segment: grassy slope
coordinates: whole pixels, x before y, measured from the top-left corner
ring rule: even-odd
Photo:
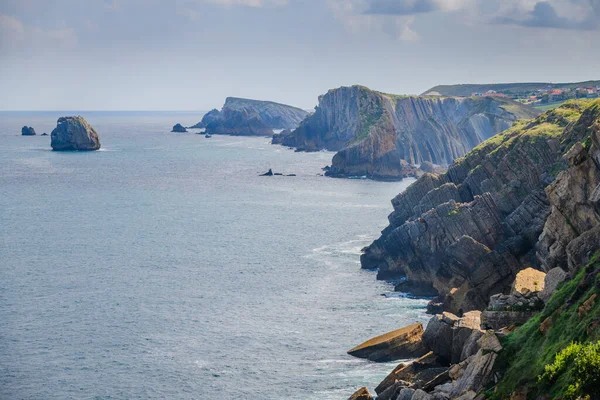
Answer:
[[[487,92],[488,90],[505,91],[517,92],[528,91],[533,91],[546,88],[550,85],[554,88],[559,89],[576,88],[580,86],[593,86],[595,87],[600,85],[600,81],[584,81],[586,82],[566,83],[516,83],[494,84],[472,84],[450,85],[437,85],[423,93],[428,93],[432,91],[438,92],[442,95],[449,96],[469,96],[475,92]]]
[[[506,370],[503,378],[494,389],[489,392],[490,398],[497,399],[509,398],[511,393],[518,388],[527,386],[529,390],[528,398],[533,398],[537,395],[549,395],[555,398],[564,396],[573,377],[565,373],[552,383],[538,382],[538,378],[544,371],[544,367],[554,361],[556,354],[573,342],[592,342],[600,339],[600,327],[596,324],[600,315],[600,300],[583,317],[578,315],[578,308],[594,294],[600,295],[600,252],[598,252],[588,266],[581,268],[574,278],[562,284],[552,297],[542,312],[504,339],[504,349],[496,365],[501,370]],[[540,325],[549,318],[553,323],[545,335],[540,332]]]

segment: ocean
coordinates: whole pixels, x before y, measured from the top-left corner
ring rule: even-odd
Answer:
[[[418,321],[426,322],[425,300],[413,299],[394,293],[392,284],[375,280],[376,272],[359,269],[360,249],[377,237],[392,209],[389,201],[413,181],[392,182],[323,178],[321,168],[330,163],[333,152],[301,153],[268,143],[271,139],[170,133],[173,124],[191,125],[201,120],[201,112],[2,112],[0,120],[0,399],[346,399],[360,386],[375,387],[397,363],[378,364],[350,357],[345,351],[372,337]],[[103,149],[96,152],[59,153],[50,150],[50,136],[39,136],[43,132],[51,133],[59,116],[81,114],[99,132]],[[21,137],[20,127],[33,125],[38,136]],[[296,176],[260,177],[267,169]]]

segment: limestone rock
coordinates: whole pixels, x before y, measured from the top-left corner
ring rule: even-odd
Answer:
[[[399,394],[396,398],[396,400],[412,400],[415,391],[414,389],[406,388],[404,389],[402,389]]]
[[[472,311],[467,313],[466,313],[454,324],[453,329],[452,349],[451,358],[451,363],[455,364],[460,362],[467,358],[463,352],[465,345],[469,345],[469,340],[474,332],[481,333],[481,311]]]
[[[363,387],[354,393],[348,400],[373,400],[373,398],[366,387]]]
[[[450,166],[444,175],[425,174],[405,191],[392,200],[394,210],[389,217],[389,226],[382,231],[381,237],[363,250],[360,263],[366,268],[379,268],[378,279],[404,279],[417,287],[432,286],[443,300],[445,310],[459,315],[463,312],[486,309],[490,295],[508,292],[519,271],[531,266],[548,271],[555,267],[568,265],[566,248],[571,241],[597,225],[600,192],[597,168],[593,160],[600,155],[594,144],[580,155],[580,163],[556,176],[556,172],[569,166],[562,157],[573,144],[595,134],[600,118],[598,110],[584,102],[575,102],[564,106],[570,114],[569,119],[563,117],[562,109],[553,110],[532,121],[523,123],[490,141],[486,141]],[[586,257],[572,246],[573,264]],[[590,241],[598,236],[588,235]],[[548,136],[549,131],[558,132]]]
[[[423,341],[430,350],[434,352],[437,356],[441,357],[449,362],[452,360],[452,352],[454,332],[453,328],[455,323],[460,319],[456,316],[447,312],[443,312],[445,313],[436,315],[431,318],[423,335]]]
[[[381,397],[388,388],[400,381],[404,387],[409,385],[404,383],[414,381],[417,375],[421,372],[428,369],[442,367],[442,361],[433,352],[429,352],[420,358],[407,365],[403,364],[398,365],[375,389],[376,393],[380,396],[380,400],[385,400],[385,396]]]
[[[304,120],[298,128],[282,139],[283,144],[304,151],[314,151],[324,149],[338,152],[334,157],[327,175],[336,177],[361,176],[384,180],[400,179],[417,173],[418,165],[427,162],[446,166],[482,141],[510,127],[518,117],[535,117],[536,112],[519,104],[496,99],[455,98],[447,97],[440,98],[409,96],[396,96],[374,91],[362,86],[353,86],[334,89],[319,97],[319,104],[314,113]]]
[[[98,150],[101,146],[98,134],[88,123],[82,116],[73,116],[71,117],[62,117],[58,119],[56,128],[51,133],[51,146],[54,151],[87,151]]]
[[[187,129],[185,127],[178,123],[179,124],[174,125],[172,131],[170,132],[183,133],[187,132]]]
[[[22,136],[32,136],[36,135],[34,128],[25,126],[23,126],[21,130],[22,134]]]
[[[480,349],[476,355],[470,357],[465,361],[466,367],[458,379],[453,383],[453,387],[450,393],[450,398],[457,398],[470,392],[477,393],[487,385],[492,380],[493,367],[498,354],[502,349],[499,340],[492,332],[488,331],[479,339]]]
[[[273,129],[295,129],[303,119],[309,114],[305,111],[298,108],[273,102],[228,97],[221,111],[215,109],[206,114],[201,121],[191,128],[205,128],[207,134],[223,134],[245,136],[273,136]]]
[[[550,270],[546,275],[544,279],[544,288],[538,295],[541,300],[547,303],[550,298],[557,288],[559,284],[565,280],[567,276],[567,274],[561,267],[557,267]]]
[[[422,338],[424,330],[421,323],[417,323],[383,335],[371,339],[348,351],[348,354],[360,358],[366,358],[372,361],[381,362],[391,361],[400,359],[415,358],[420,357],[427,352],[422,342]]]
[[[511,290],[513,293],[518,292],[522,294],[528,292],[533,293],[543,291],[545,283],[545,278],[546,274],[544,272],[536,270],[532,268],[526,268],[526,269],[519,271],[516,276],[515,280],[512,285]]]

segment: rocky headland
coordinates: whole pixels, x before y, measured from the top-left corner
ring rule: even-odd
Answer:
[[[367,341],[380,346],[375,350],[416,348],[419,335],[422,351],[429,352],[410,364],[399,364],[375,390],[380,400],[587,398],[597,399],[600,376],[594,360],[600,359],[600,309],[600,139],[600,101],[572,101],[531,121],[520,122],[505,132],[486,141],[452,164],[446,174],[426,174],[393,200],[394,211],[381,237],[365,249],[361,261],[364,268],[379,268],[379,278],[405,278],[400,290],[413,289],[432,292],[438,295],[430,308],[435,314],[423,332],[410,327]],[[416,332],[403,341],[394,334],[407,331]],[[381,338],[391,338],[393,346],[381,347]]]
[[[319,97],[319,104],[314,113],[308,117],[293,132],[285,132],[274,138],[273,143],[295,148],[299,151],[316,151],[324,149],[337,152],[326,175],[335,177],[364,176],[375,179],[393,180],[415,175],[416,167],[423,163],[429,163],[446,166],[486,139],[511,127],[516,120],[535,117],[539,113],[530,108],[506,99],[489,97],[473,98],[406,96],[393,95],[374,91],[362,86],[336,88]]]
[[[101,146],[98,134],[92,126],[81,116],[71,116],[69,117],[62,117],[58,119],[56,128],[51,133],[51,146],[54,151],[91,151],[100,149]]]
[[[206,114],[201,122],[189,128],[200,129],[205,129],[207,134],[222,134],[244,136],[272,136],[274,129],[295,129],[308,114],[302,109],[274,102],[228,97],[220,111],[215,109]]]

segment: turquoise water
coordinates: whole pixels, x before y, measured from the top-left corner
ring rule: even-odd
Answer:
[[[373,387],[390,371],[394,364],[375,364],[349,357],[345,351],[370,337],[424,319],[424,301],[392,296],[393,286],[375,280],[375,272],[360,270],[359,252],[386,224],[391,199],[411,182],[393,183],[332,179],[319,176],[322,167],[330,163],[332,153],[298,153],[269,143],[268,139],[168,133],[176,121],[189,126],[201,118],[192,113],[82,113],[101,135],[102,151],[86,153],[59,153],[50,151],[49,137],[20,137],[20,127],[26,124],[49,134],[61,113],[0,113],[0,377],[0,399],[345,399],[359,386]],[[298,177],[258,177],[269,168]]]

